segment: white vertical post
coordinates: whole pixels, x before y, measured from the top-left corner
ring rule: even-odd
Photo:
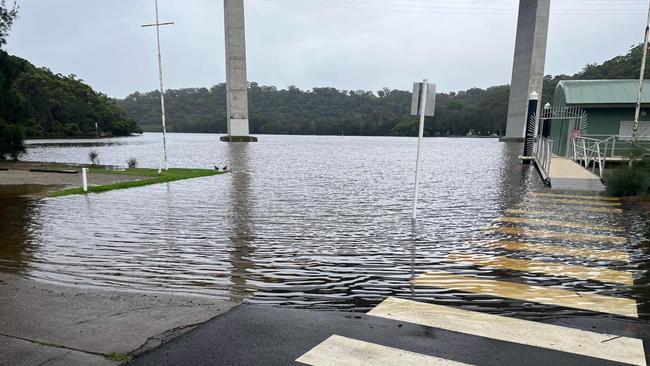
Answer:
[[[420,102],[421,100],[419,115],[420,115],[419,130],[417,149],[416,167],[415,178],[414,198],[413,202],[412,219],[414,222],[416,219],[417,211],[417,207],[419,184],[419,168],[420,162],[423,136],[425,116],[426,110],[426,104],[428,92],[428,83],[427,79],[423,79],[423,84],[422,93],[420,97]]]
[[[166,141],[166,121],[164,96],[163,75],[162,62],[160,40],[160,26],[169,25],[173,25],[174,22],[160,23],[159,18],[158,4],[158,0],[155,0],[156,24],[150,24],[142,25],[142,27],[149,27],[154,26],[156,27],[157,51],[159,71],[160,94],[161,108],[161,118],[162,122],[163,142],[164,164],[165,170],[168,170],[168,157]]]
[[[88,168],[82,168],[82,183],[83,191],[86,192],[88,191],[88,183],[87,176]]]
[[[162,63],[160,41],[160,27],[158,7],[158,0],[155,1],[156,19],[156,23],[157,47],[158,55],[159,77],[160,87],[161,113],[163,136],[163,142],[164,164],[165,170],[168,170],[168,158],[166,140],[166,134],[165,111],[164,95],[163,78]]]
[[[640,69],[639,86],[635,114],[632,137],[632,143],[634,144],[636,140],[639,123],[640,107],[642,102],[643,86],[645,70],[648,48],[648,41],[650,30],[650,7],[649,7],[647,20],[646,27],[644,31],[644,37],[643,50],[642,61]],[[630,160],[630,165],[632,164],[633,156]]]

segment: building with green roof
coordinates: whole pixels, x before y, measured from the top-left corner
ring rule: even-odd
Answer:
[[[573,130],[579,130],[581,136],[604,140],[613,136],[620,140],[631,139],[634,115],[638,92],[639,80],[565,80],[558,84],[554,94],[553,105],[553,111],[570,109],[584,111],[586,115],[586,122],[581,126],[575,126],[577,119],[559,119],[551,121],[550,132],[549,136],[554,142],[553,152],[558,155],[564,155],[568,153],[571,135]],[[638,135],[638,140],[650,140],[650,117],[647,113],[650,109],[650,81],[645,81]]]

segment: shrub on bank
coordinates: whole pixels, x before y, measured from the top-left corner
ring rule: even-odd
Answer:
[[[132,169],[137,167],[137,159],[134,157],[132,157],[127,160],[128,169],[129,168],[131,168]]]
[[[95,150],[91,150],[88,155],[89,160],[91,161],[91,165],[95,166],[98,161],[98,152]]]
[[[0,126],[0,160],[4,160],[8,156],[15,161],[19,159],[20,155],[26,152],[26,147],[24,143],[25,137],[25,130],[21,125],[11,124],[12,125]]]
[[[650,185],[650,177],[647,170],[642,167],[637,166],[630,168],[626,165],[617,168],[606,175],[606,188],[608,195],[617,197],[626,196],[632,196],[646,194]]]

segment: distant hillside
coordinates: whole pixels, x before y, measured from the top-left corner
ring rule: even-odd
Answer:
[[[409,91],[384,89],[376,92],[360,90],[350,91],[331,88],[315,88],[311,90],[301,90],[292,86],[280,90],[272,86],[262,86],[252,82],[249,91],[251,133],[299,134],[392,135],[415,135],[417,131],[417,119],[409,116],[411,95]],[[485,89],[475,88],[464,91],[438,94],[436,115],[427,122],[425,134],[429,136],[464,135],[471,133],[479,135],[504,134],[509,93],[508,84]],[[168,130],[178,132],[226,132],[225,84],[219,84],[210,88],[194,88],[170,90],[165,94]],[[544,103],[551,100],[558,81],[567,79],[637,78],[641,60],[641,46],[637,46],[623,56],[619,56],[600,64],[591,64],[575,75],[546,76],[542,99]],[[154,91],[145,93],[135,92],[118,103],[125,108],[129,117],[137,121],[146,131],[160,131],[160,110],[159,93]]]
[[[411,93],[407,91],[384,89],[375,93],[361,90],[349,91],[332,88],[315,88],[311,90],[301,90],[293,86],[280,90],[272,86],[261,86],[256,83],[250,83],[249,92],[250,123],[252,133],[338,135],[410,135],[416,132],[416,118],[410,116]],[[508,96],[508,86],[500,86],[483,90],[478,88],[456,93],[438,95],[437,117],[427,125],[427,135],[465,135],[472,129],[481,134],[498,133],[504,130]],[[210,88],[199,88],[168,90],[165,95],[168,131],[181,132],[226,132],[225,84],[219,84]],[[118,102],[126,109],[128,116],[136,120],[147,131],[160,131],[160,109],[159,92],[155,92],[135,93]]]
[[[0,125],[17,123],[25,126],[28,137],[72,137],[95,136],[97,132],[103,136],[114,135],[126,135],[142,131],[134,120],[127,117],[124,110],[113,100],[102,94],[97,92],[74,75],[67,76],[52,73],[48,68],[37,68],[26,60],[8,54],[0,49]],[[94,130],[97,122],[98,131]]]

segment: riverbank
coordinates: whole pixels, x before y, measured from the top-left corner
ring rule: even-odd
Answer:
[[[229,310],[237,304],[229,301],[218,301],[207,298],[181,295],[167,295],[62,286],[23,278],[12,274],[0,273],[0,352],[4,355],[1,363],[19,366],[43,364],[54,365],[115,365],[162,344]]]
[[[129,188],[181,180],[215,175],[224,173],[215,170],[174,168],[158,173],[158,169],[139,168],[119,169],[109,166],[94,166],[74,164],[39,162],[7,162],[0,162],[0,186],[18,186],[25,185],[42,187],[38,196],[57,197],[84,193],[82,187],[81,169],[85,167],[89,168],[88,177],[89,184],[88,193],[98,193],[112,190]]]

